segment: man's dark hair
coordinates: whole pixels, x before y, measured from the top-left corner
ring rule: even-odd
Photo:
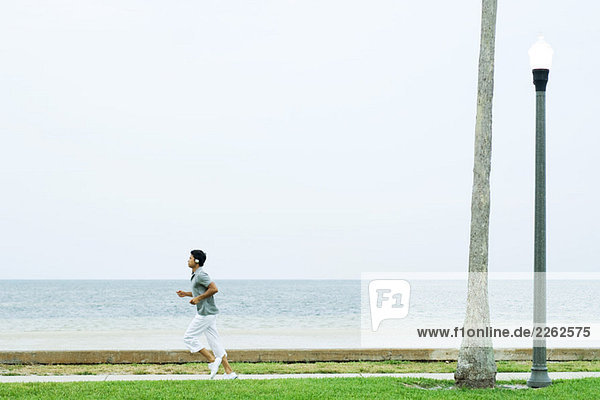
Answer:
[[[199,265],[202,266],[203,266],[206,260],[206,254],[201,250],[193,250],[192,249],[191,254],[195,259],[199,261]]]

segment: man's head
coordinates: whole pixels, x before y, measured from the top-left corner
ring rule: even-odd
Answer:
[[[191,253],[190,257],[188,261],[188,265],[191,269],[192,268],[196,266],[203,266],[206,259],[206,254],[201,250],[192,250]]]

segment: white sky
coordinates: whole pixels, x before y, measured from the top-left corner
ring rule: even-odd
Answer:
[[[213,278],[359,278],[362,271],[462,271],[467,270],[481,1],[285,1],[21,1],[3,1],[0,7],[0,151],[1,183],[0,278],[187,278],[189,250],[200,247],[208,253],[206,268]],[[596,1],[499,1],[497,26],[489,271],[532,271],[533,259],[534,127],[535,95],[526,52],[541,31],[555,51],[547,99],[547,265],[549,271],[597,271],[599,234],[597,158],[600,141],[597,128],[599,80],[600,6]]]

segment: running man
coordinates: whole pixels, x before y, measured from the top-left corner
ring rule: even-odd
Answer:
[[[237,374],[231,368],[227,360],[227,354],[220,342],[218,332],[216,326],[216,318],[219,311],[215,304],[213,295],[218,292],[218,288],[206,272],[202,268],[206,259],[206,254],[201,250],[192,250],[191,255],[188,261],[188,265],[192,270],[191,282],[192,288],[192,292],[187,292],[180,290],[176,292],[179,297],[192,297],[189,304],[196,305],[197,313],[194,318],[190,323],[184,336],[184,342],[192,354],[198,352],[209,360],[210,379],[213,379],[217,373],[220,365],[223,364],[225,372],[224,379],[234,379],[238,378]],[[214,356],[202,345],[199,339],[202,334],[204,334],[211,349],[214,354]]]

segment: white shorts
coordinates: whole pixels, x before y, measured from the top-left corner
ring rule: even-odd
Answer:
[[[190,323],[186,331],[183,339],[186,346],[187,346],[191,353],[197,352],[205,347],[199,340],[202,334],[204,334],[211,349],[216,357],[222,357],[228,355],[220,342],[219,335],[216,326],[216,319],[217,315],[202,315],[196,314],[194,318]]]

